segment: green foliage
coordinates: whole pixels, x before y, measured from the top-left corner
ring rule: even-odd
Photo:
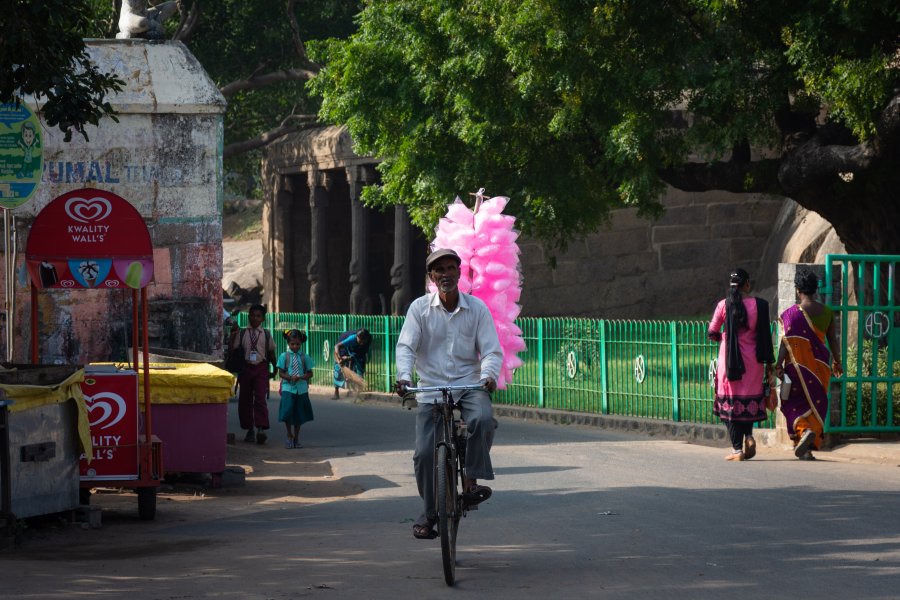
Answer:
[[[900,6],[896,3],[871,1],[853,2],[836,1],[819,3],[819,11],[801,14],[794,23],[784,25],[782,39],[787,47],[786,56],[802,81],[805,92],[819,97],[837,119],[843,122],[861,139],[873,133],[878,111],[890,97],[893,86],[897,84],[897,56],[900,21]]]
[[[786,110],[812,115],[824,112],[862,137],[870,133],[898,78],[897,44],[900,18],[897,2],[886,0],[812,0],[796,2],[717,0],[597,0],[382,0],[368,2],[359,18],[359,30],[347,40],[318,44],[315,51],[327,68],[309,85],[323,98],[321,116],[348,127],[361,153],[380,157],[381,188],[368,189],[364,199],[372,204],[406,203],[416,223],[430,230],[455,195],[485,187],[490,194],[510,195],[510,210],[525,231],[559,247],[604,223],[611,208],[634,205],[644,214],[657,214],[663,185],[659,172],[698,155],[721,159],[738,141],[772,149],[781,146],[775,116]],[[672,127],[672,109],[683,109],[693,116],[691,128]]]
[[[217,0],[217,2],[202,2],[200,22],[186,44],[201,63],[215,83],[221,87],[233,81],[249,78],[254,73],[261,74],[303,66],[293,45],[291,27],[286,12],[288,3],[284,1]],[[281,121],[293,112],[297,114],[316,114],[319,102],[309,96],[302,81],[286,81],[261,88],[242,91],[228,98],[228,107],[225,116],[225,145],[255,137],[278,126]],[[359,2],[343,0],[322,0],[315,2],[298,2],[293,5],[300,36],[304,43],[312,45],[323,39],[346,37],[355,30],[353,18],[360,8]],[[257,175],[259,152],[231,158],[226,170]]]
[[[64,133],[64,141],[70,141],[73,132],[78,132],[87,139],[85,125],[96,125],[104,115],[116,120],[112,107],[104,98],[108,93],[120,90],[123,82],[114,76],[100,71],[91,62],[86,52],[82,36],[93,30],[93,3],[87,0],[13,0],[3,9],[3,20],[0,24],[0,49],[3,59],[0,68],[0,103],[19,103],[25,96],[32,95],[39,98],[43,118],[48,125],[57,127]]]
[[[857,423],[857,417],[862,426],[873,424],[880,426],[900,426],[900,361],[893,363],[890,373],[895,382],[891,384],[892,390],[892,422],[888,422],[887,413],[888,403],[887,394],[888,383],[875,384],[864,382],[847,381],[846,386],[847,412],[847,424],[852,426]],[[871,377],[888,378],[888,351],[886,346],[878,345],[874,351],[872,341],[867,339],[860,354],[857,347],[849,348],[847,354],[846,376],[855,376],[859,370],[862,377]],[[872,418],[873,404],[873,391],[874,397],[875,419]],[[872,360],[877,360],[877,369]]]

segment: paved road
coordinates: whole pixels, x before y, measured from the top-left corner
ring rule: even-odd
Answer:
[[[606,598],[610,599],[837,598],[895,599],[900,593],[900,467],[827,461],[799,462],[787,453],[766,449],[753,461],[735,464],[721,460],[726,450],[671,441],[657,441],[585,427],[561,426],[502,419],[493,454],[497,474],[494,497],[461,523],[456,588],[443,585],[438,541],[413,540],[410,526],[419,509],[411,467],[413,414],[395,407],[314,399],[316,421],[304,429],[305,450],[289,451],[279,448],[280,435],[264,450],[239,442],[235,451],[256,453],[262,468],[291,465],[292,452],[302,452],[323,466],[321,478],[303,483],[312,490],[339,484],[358,493],[309,506],[283,497],[253,497],[252,488],[264,486],[266,477],[249,476],[246,489],[230,492],[246,503],[218,512],[215,498],[208,502],[209,517],[178,520],[176,508],[162,502],[158,522],[140,534],[142,525],[123,517],[105,523],[92,542],[44,545],[0,558],[0,598],[267,599],[320,598]]]

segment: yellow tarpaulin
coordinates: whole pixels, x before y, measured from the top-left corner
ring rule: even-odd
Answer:
[[[233,394],[235,378],[232,374],[212,365],[204,363],[150,363],[150,393],[153,404],[196,404],[227,403]],[[143,386],[141,382],[143,371],[142,366],[139,370],[139,398],[143,403]]]
[[[47,405],[62,403],[70,399],[75,401],[77,408],[77,421],[78,434],[82,447],[89,461],[92,454],[92,448],[87,406],[80,385],[84,378],[84,369],[79,369],[61,383],[49,386],[4,384],[0,385],[7,398],[14,401],[9,407],[10,412],[14,413]]]

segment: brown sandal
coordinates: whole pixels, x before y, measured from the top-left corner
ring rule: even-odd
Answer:
[[[492,493],[492,489],[489,487],[475,484],[470,487],[464,492],[463,497],[466,506],[471,507],[478,505],[491,497]]]
[[[753,458],[756,454],[756,443],[753,437],[749,437],[744,439],[744,460],[749,460]]]
[[[425,524],[414,524],[413,529],[413,534],[416,539],[433,539],[439,536],[434,527],[434,523],[430,521]]]

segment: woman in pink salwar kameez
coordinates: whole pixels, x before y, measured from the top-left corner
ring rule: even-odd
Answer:
[[[756,445],[753,435],[753,424],[767,419],[765,396],[765,383],[774,384],[773,364],[775,360],[770,328],[768,303],[762,299],[750,296],[751,284],[748,273],[743,269],[737,268],[731,273],[728,295],[718,303],[712,317],[708,332],[709,338],[720,342],[716,380],[716,392],[713,412],[726,424],[733,451],[726,456],[726,460],[737,461],[747,460],[756,455]]]

